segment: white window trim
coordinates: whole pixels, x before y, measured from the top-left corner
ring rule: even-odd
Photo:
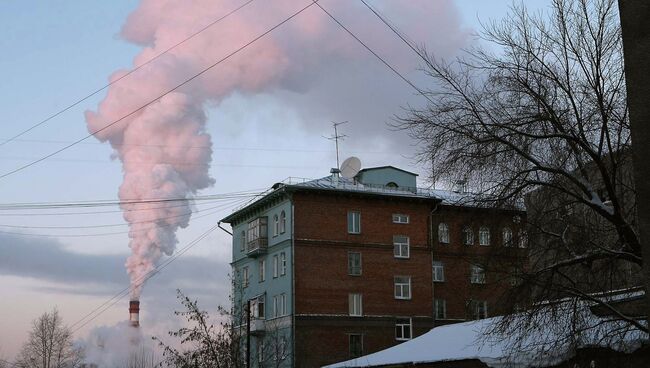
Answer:
[[[396,213],[392,215],[393,223],[400,224],[408,224],[410,223],[410,219],[409,215],[405,214]],[[402,221],[403,217],[405,220],[406,221]]]
[[[349,304],[349,315],[355,317],[362,317],[363,315],[363,297],[361,293],[350,293],[348,298]],[[358,301],[358,306],[357,304]]]
[[[462,239],[463,245],[470,246],[474,245],[475,243],[474,234],[473,229],[469,226],[464,226],[462,230]]]
[[[433,267],[433,281],[436,282],[445,282],[444,263],[440,261],[434,261]],[[438,279],[437,276],[438,273],[436,272],[437,268],[441,270],[441,279]]]
[[[360,211],[348,211],[347,218],[348,222],[347,226],[348,230],[348,234],[361,234],[361,215]],[[356,232],[355,229],[355,223],[354,218],[355,220],[355,215],[356,213],[358,220]],[[352,226],[350,226],[350,221],[352,221]]]
[[[277,237],[279,234],[279,219],[277,214],[276,213],[273,217],[273,237]]]
[[[273,278],[277,278],[278,277],[279,265],[278,256],[279,255],[275,254],[272,259],[273,261],[273,266],[272,264],[273,270]]]
[[[399,337],[398,338],[397,333],[395,337],[397,341],[407,341],[412,339],[413,337],[413,333],[412,318],[397,318],[400,319],[407,320],[409,321],[408,325],[405,324],[400,324],[396,322],[396,332],[397,332],[397,328],[399,325],[402,331],[402,337],[404,334],[404,326],[408,326],[409,334],[410,338]]]
[[[481,266],[477,265],[470,265],[470,282],[473,284],[486,284],[486,275],[485,268]]]
[[[286,253],[281,251],[279,261],[280,272],[280,276],[282,276],[286,275],[287,264],[286,259]]]
[[[280,234],[284,234],[286,231],[286,213],[283,209],[280,214],[279,225],[280,229]]]
[[[348,275],[353,276],[361,276],[363,272],[363,264],[361,252],[354,252],[350,251],[352,252],[348,252]],[[352,269],[350,269],[350,259],[352,254],[358,254],[359,256],[359,272],[357,273],[351,273]]]
[[[441,244],[449,244],[450,242],[450,234],[449,225],[443,222],[442,222],[438,224],[438,242]],[[444,232],[444,238],[443,235],[443,230]]]
[[[248,266],[246,266],[242,268],[242,283],[244,288],[248,287],[250,282],[250,274]]]
[[[491,242],[491,233],[489,228],[485,226],[483,226],[479,228],[479,245],[484,246],[489,246]],[[486,235],[483,234],[488,234]]]
[[[507,227],[504,227],[502,231],[502,235],[503,245],[505,247],[512,247],[513,245],[513,233],[511,228]]]
[[[412,298],[411,277],[409,276],[395,276],[394,279],[394,295],[395,299],[404,300],[409,300]],[[409,279],[407,283],[399,283],[398,285],[397,279],[398,278],[405,278]],[[407,297],[403,296],[404,292],[404,285],[408,285],[408,295]],[[397,294],[398,286],[399,284],[399,290],[401,291],[399,297]]]
[[[406,259],[410,258],[410,239],[408,236],[402,235],[393,236],[394,258],[401,258]],[[406,238],[406,243],[401,243],[396,241],[396,237],[399,237],[397,236],[402,236]],[[406,248],[406,255],[402,254],[402,248],[405,244]],[[397,254],[398,252],[395,251],[399,249],[399,254]]]
[[[447,319],[446,306],[446,300],[444,299],[434,299],[434,303],[435,317],[437,319]],[[442,304],[442,317],[438,316],[438,307],[441,302]]]

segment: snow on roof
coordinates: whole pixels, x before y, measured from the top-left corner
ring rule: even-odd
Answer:
[[[326,366],[326,368],[363,367],[394,365],[406,365],[435,362],[467,360],[479,360],[491,367],[542,367],[556,365],[574,355],[574,348],[589,347],[608,347],[614,350],[628,352],[636,350],[647,337],[644,333],[620,321],[614,321],[596,316],[586,307],[578,309],[577,317],[568,313],[572,305],[567,302],[565,312],[560,311],[559,317],[551,308],[537,323],[522,340],[515,341],[514,334],[502,335],[485,333],[493,330],[503,317],[496,317],[475,321],[437,327],[418,337],[390,348],[354,359]],[[567,324],[581,326],[580,332],[571,329]],[[556,324],[550,324],[544,319],[552,315]],[[524,313],[514,317],[526,318]]]

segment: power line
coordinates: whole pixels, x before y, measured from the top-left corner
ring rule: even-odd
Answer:
[[[250,0],[200,29],[186,38],[175,44],[143,63],[137,66],[118,78],[100,88],[95,90],[89,94],[46,118],[38,123],[0,143],[0,146],[15,140],[34,129],[42,125],[83,102],[109,87],[117,83],[165,54],[213,26],[246,6],[255,0]]]
[[[55,151],[29,163],[10,171],[0,175],[0,179],[21,171],[66,150],[75,145],[105,130],[127,118],[140,111],[167,95],[206,73],[208,71],[240,52],[258,40],[262,38],[281,26],[315,4],[319,5],[316,0],[313,1],[290,16],[253,39],[229,54],[205,68],[179,84],[141,106],[103,127]]]
[[[434,102],[426,95],[425,92],[418,87],[412,82],[403,75],[395,68],[373,50],[351,31],[329,12],[324,8],[322,7],[320,3],[314,2],[320,9],[324,12],[335,22],[352,37],[368,51],[373,55],[402,80],[410,86],[420,94],[432,103]]]
[[[431,62],[413,45],[413,41],[407,39],[408,37],[401,32],[387,20],[385,16],[382,15],[376,10],[372,7],[364,0],[360,0],[363,4],[377,16],[390,30],[394,33],[414,52],[428,65],[431,66]]]
[[[69,326],[72,330],[72,334],[82,328],[118,302],[128,294],[129,294],[131,286],[125,288],[81,318],[71,325]],[[139,286],[156,275],[174,261],[185,253],[191,248],[197,244],[211,233],[219,227],[215,225],[200,235],[163,262],[153,270],[148,272],[139,278],[135,280],[136,285]],[[75,328],[71,327],[78,326]]]

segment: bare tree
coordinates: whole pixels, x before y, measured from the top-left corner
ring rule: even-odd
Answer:
[[[67,327],[63,325],[63,321],[56,309],[53,309],[50,313],[45,313],[33,321],[33,327],[16,360],[15,366],[22,368],[75,368],[81,366],[83,358],[83,352],[81,348],[74,346],[72,332]]]
[[[616,328],[628,328],[648,332],[648,328],[636,315],[601,295],[616,288],[628,288],[641,283],[637,277],[643,262],[637,224],[635,191],[631,174],[631,146],[620,28],[615,0],[553,0],[550,12],[532,14],[523,6],[513,6],[510,15],[502,21],[486,24],[480,36],[491,48],[473,47],[452,63],[437,60],[423,50],[419,51],[425,62],[425,71],[435,87],[423,93],[430,103],[424,108],[411,108],[396,123],[420,142],[420,161],[431,165],[433,181],[452,183],[458,180],[469,180],[479,206],[522,208],[526,202],[528,232],[520,234],[520,239],[529,239],[530,264],[516,272],[514,303],[528,305],[532,317],[537,311],[547,313],[553,305],[533,302],[563,299],[583,307],[597,305],[622,324]],[[573,309],[563,307],[565,314]],[[525,323],[519,330],[526,331]]]
[[[154,338],[163,349],[163,361],[159,365],[180,368],[197,368],[201,367],[230,368],[244,367],[240,342],[241,338],[240,333],[232,317],[237,314],[218,306],[219,313],[223,320],[216,325],[208,313],[200,308],[197,301],[191,299],[178,290],[178,297],[185,310],[175,312],[176,315],[184,317],[188,325],[176,331],[170,331],[169,335],[178,339],[182,348],[178,349],[165,343],[160,338]]]

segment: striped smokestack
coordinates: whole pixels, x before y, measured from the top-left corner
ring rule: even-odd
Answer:
[[[140,309],[139,304],[141,303],[137,300],[131,300],[129,303],[129,317],[130,325],[134,327],[139,327],[139,313]]]

